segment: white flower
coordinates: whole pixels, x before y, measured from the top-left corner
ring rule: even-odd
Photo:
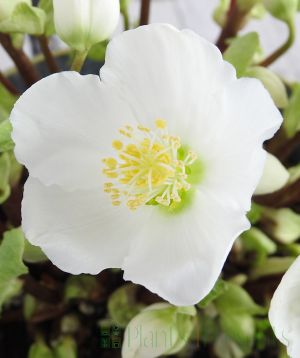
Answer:
[[[251,204],[251,197],[262,174],[266,154],[261,144],[273,135],[282,122],[282,117],[262,84],[256,79],[237,79],[233,67],[223,60],[218,49],[191,31],[179,31],[168,25],[155,24],[123,33],[110,43],[100,77],[94,75],[82,76],[73,72],[60,73],[42,80],[29,89],[17,102],[11,116],[16,157],[28,168],[30,175],[25,187],[22,211],[24,232],[32,244],[40,246],[52,261],[63,270],[76,274],[84,272],[95,274],[108,267],[121,267],[124,271],[124,278],[143,285],[175,305],[186,306],[196,303],[209,293],[217,279],[235,238],[250,226],[245,215]]]
[[[264,169],[263,174],[255,191],[255,194],[258,195],[266,194],[274,192],[280,189],[285,186],[288,181],[290,175],[286,168],[282,164],[276,157],[269,153],[267,155]]]
[[[298,257],[283,277],[281,282],[276,290],[272,299],[269,314],[269,319],[276,336],[283,344],[287,346],[287,353],[292,358],[300,358],[300,342],[299,338],[300,334],[300,270],[300,257]]]
[[[93,45],[110,37],[116,28],[119,20],[120,12],[120,5],[119,0],[53,0],[54,10],[54,17],[56,30],[61,39],[67,43],[72,48],[82,52],[88,50]]]
[[[0,3],[0,21],[2,21],[10,17],[12,14],[16,6],[21,3],[25,3],[29,5],[31,5],[31,0],[1,0]]]
[[[131,320],[125,330],[122,351],[122,358],[128,358],[143,357],[152,358],[159,357],[163,355],[172,355],[180,351],[185,346],[189,339],[195,324],[195,319],[196,311],[195,307],[175,307],[165,303],[159,303],[149,306]]]

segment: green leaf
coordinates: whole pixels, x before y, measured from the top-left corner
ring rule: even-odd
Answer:
[[[216,340],[216,338],[218,335],[220,330],[219,327],[218,323],[215,318],[209,316],[201,313],[200,318],[200,332],[201,342],[206,343],[210,343]]]
[[[300,83],[299,83],[294,86],[291,98],[289,103],[287,107],[284,112],[284,128],[286,132],[288,137],[293,137],[300,129]]]
[[[200,308],[204,308],[206,307],[212,302],[216,299],[222,294],[226,291],[227,287],[227,283],[221,279],[219,279],[216,283],[214,287],[208,295],[201,301],[196,305]]]
[[[259,260],[263,259],[268,255],[275,253],[277,249],[277,245],[263,232],[257,228],[253,227],[251,229],[245,232],[241,235],[242,243],[246,250],[253,251],[255,251]]]
[[[144,308],[144,305],[140,304],[136,302],[136,296],[137,286],[131,284],[127,284],[114,291],[109,298],[108,303],[108,311],[110,316],[114,322],[116,324],[120,327],[126,327],[129,322]]]
[[[213,14],[213,18],[216,23],[221,27],[224,27],[226,23],[227,19],[227,15],[229,8],[230,4],[230,0],[220,0],[218,5],[215,9]]]
[[[258,33],[252,32],[247,34],[240,37],[235,38],[231,43],[227,50],[225,51],[224,55],[224,59],[229,62],[235,67],[237,72],[237,76],[239,77],[243,76],[247,68],[249,67],[260,48],[259,38]]]
[[[237,343],[244,353],[248,354],[251,352],[255,337],[255,322],[253,318],[250,314],[244,313],[229,313],[220,316],[220,322],[221,328],[225,334]]]
[[[255,66],[257,67],[252,67],[247,69],[245,76],[259,79],[270,94],[275,104],[279,108],[285,108],[288,104],[288,98],[286,89],[281,79],[272,71],[264,67]]]
[[[0,123],[0,153],[3,152],[5,152],[13,149],[14,147],[14,143],[11,138],[12,127],[11,123],[8,119]]]
[[[257,5],[262,1],[260,0],[237,0],[238,8],[244,12],[248,12],[250,11]]]
[[[46,262],[48,259],[44,253],[42,251],[40,247],[32,245],[29,241],[25,239],[25,245],[23,257],[24,261],[31,263]]]
[[[0,155],[0,204],[1,204],[6,201],[10,194],[10,187],[9,183],[10,173],[10,162],[9,157],[7,153],[4,153]]]
[[[77,346],[75,341],[72,337],[68,336],[64,336],[66,337],[61,338],[56,344],[54,348],[54,354],[55,358],[77,358]]]
[[[265,260],[265,261],[254,268],[250,275],[251,279],[255,279],[272,275],[276,275],[285,273],[294,261],[296,257],[272,257]]]
[[[40,9],[42,9],[46,15],[44,29],[44,34],[48,37],[54,34],[55,34],[54,16],[53,5],[53,0],[40,0],[38,5]]]
[[[49,347],[42,341],[38,341],[31,345],[28,355],[28,358],[56,358]]]
[[[289,168],[288,171],[290,175],[289,178],[288,184],[291,184],[297,181],[300,177],[300,164],[298,164],[294,166]]]
[[[5,120],[7,120],[14,105],[17,99],[17,97],[8,92],[4,86],[0,83],[0,124]]]
[[[227,289],[222,295],[217,298],[214,302],[221,316],[222,315],[239,313],[241,314],[245,313],[253,315],[260,314],[265,314],[265,309],[254,302],[252,298],[245,289],[231,282],[227,282]]]
[[[7,299],[11,297],[12,292],[15,292],[16,288],[20,287],[20,282],[18,279],[19,276],[28,272],[27,267],[23,263],[22,259],[24,248],[24,240],[22,232],[18,229],[13,229],[4,233],[4,238],[1,244],[0,249],[0,309]]]
[[[252,202],[251,206],[251,210],[247,213],[247,216],[251,224],[255,224],[260,221],[262,214],[262,207],[259,205],[253,202]]]
[[[32,35],[40,35],[44,33],[45,26],[46,20],[46,15],[44,11],[36,7],[30,5],[24,2],[23,2],[16,5],[10,18],[3,20],[0,24],[0,31],[6,33],[26,33]]]
[[[294,17],[297,11],[298,4],[298,0],[264,0],[264,5],[268,12],[273,16],[279,19],[280,20],[288,23],[294,20]]]
[[[91,296],[92,292],[96,289],[97,285],[97,281],[95,277],[94,276],[82,274],[83,275],[74,276],[70,276],[67,281],[65,285],[65,289],[64,296],[65,300],[78,299],[87,299]]]

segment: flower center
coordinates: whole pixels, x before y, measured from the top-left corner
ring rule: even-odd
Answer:
[[[114,206],[119,206],[123,196],[126,200],[127,205],[132,211],[143,205],[155,205],[159,204],[166,207],[173,205],[171,204],[181,202],[181,197],[183,193],[191,189],[191,184],[187,181],[189,169],[193,163],[197,160],[197,156],[192,150],[183,151],[180,138],[169,134],[168,131],[166,121],[159,119],[155,120],[155,130],[141,126],[134,128],[130,126],[126,126],[118,131],[124,137],[124,141],[118,140],[113,141],[112,146],[117,152],[116,157],[103,158],[103,162],[105,165],[103,172],[111,181],[104,183],[104,191],[110,195]]]

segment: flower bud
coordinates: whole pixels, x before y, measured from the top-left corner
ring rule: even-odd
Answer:
[[[267,156],[264,169],[263,174],[257,187],[255,191],[255,195],[261,195],[271,193],[276,191],[282,188],[287,182],[289,178],[289,173],[277,158],[267,152]]]
[[[174,354],[182,349],[190,337],[194,326],[194,318],[196,311],[194,307],[175,307],[166,303],[160,303],[149,306],[129,322],[125,332],[122,350],[122,358],[145,357],[152,358],[167,355]]]
[[[88,51],[93,45],[102,41],[110,37],[115,29],[118,23],[120,12],[120,7],[119,0],[54,0],[54,20],[57,33],[61,38],[65,42],[73,49],[82,52]]]

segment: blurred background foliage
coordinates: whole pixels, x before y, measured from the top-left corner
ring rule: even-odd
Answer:
[[[286,53],[295,41],[295,19],[300,3],[296,0],[220,0],[213,14],[214,21],[220,26],[220,35],[216,42],[225,57],[236,69],[238,77],[247,76],[257,78],[264,84],[284,117],[284,124],[278,134],[266,144],[267,150],[274,154],[290,171],[290,180],[284,188],[272,194],[254,197],[252,208],[248,215],[253,227],[237,239],[224,267],[221,277],[210,294],[195,307],[187,311],[168,306],[160,306],[158,311],[152,308],[162,299],[140,286],[123,282],[121,270],[107,270],[96,276],[85,275],[73,276],[61,271],[51,264],[40,249],[31,245],[24,236],[21,229],[21,204],[23,185],[27,177],[27,171],[14,158],[9,114],[17,98],[23,91],[42,77],[62,69],[69,69],[72,51],[64,45],[51,52],[49,46],[55,34],[52,0],[41,0],[33,5],[28,2],[19,3],[8,19],[0,19],[0,42],[15,64],[15,68],[7,72],[0,72],[0,271],[0,356],[4,358],[31,358],[120,357],[123,333],[133,319],[146,325],[150,318],[156,322],[153,327],[170,327],[179,336],[174,346],[166,350],[164,354],[182,357],[209,357],[228,358],[259,357],[287,357],[285,350],[275,338],[267,317],[268,308],[272,295],[282,276],[300,252],[300,125],[300,83],[288,81],[271,70],[269,66]],[[250,22],[262,18],[268,14],[285,24],[288,34],[286,41],[272,53],[265,54],[258,32],[239,33]],[[124,28],[128,29],[148,22],[152,1],[142,0],[140,16],[132,18],[130,14],[131,0],[120,0]],[[82,73],[97,73],[104,60],[107,41],[92,47]],[[28,38],[36,54],[30,59],[23,50],[23,44]]]

